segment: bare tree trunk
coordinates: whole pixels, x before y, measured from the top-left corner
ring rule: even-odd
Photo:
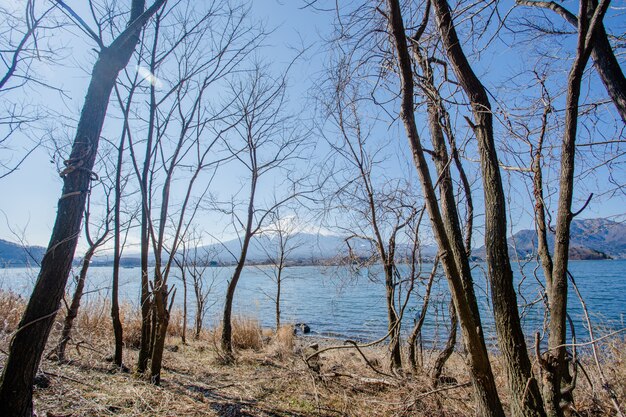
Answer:
[[[281,256],[281,260],[277,274],[277,280],[276,297],[275,304],[276,326],[276,332],[278,332],[280,328],[281,322],[281,311],[280,307],[281,295],[281,291],[283,262]]]
[[[594,35],[593,49],[591,53],[595,67],[623,122],[626,123],[626,79],[612,48],[607,35],[604,25],[600,25]]]
[[[234,299],[234,295],[236,287],[245,263],[248,247],[251,236],[250,231],[253,212],[252,206],[254,205],[250,204],[248,228],[243,242],[241,254],[238,263],[231,279],[228,283],[224,307],[222,323],[221,348],[227,361],[233,360],[232,333],[232,307]]]
[[[452,19],[447,1],[443,0],[432,0],[440,35],[456,76],[470,100],[476,124],[473,128],[478,141],[483,179],[485,206],[485,230],[488,273],[491,284],[492,300],[499,344],[506,365],[509,387],[512,393],[511,412],[513,416],[545,416],[538,383],[533,374],[520,322],[516,296],[513,284],[513,276],[508,253],[506,218],[506,206],[493,134],[491,107],[485,90],[471,68],[461,47]]]
[[[143,374],[146,370],[150,356],[151,336],[152,332],[151,325],[151,304],[149,284],[148,271],[149,263],[148,265],[149,244],[147,210],[143,207],[148,203],[144,202],[142,205],[141,220],[141,313],[142,320],[140,344],[137,367],[137,372]]]
[[[435,263],[427,284],[419,317],[418,318],[410,335],[407,340],[408,350],[408,356],[412,371],[416,373],[418,369],[418,364],[416,348],[417,346],[417,339],[421,334],[421,329],[425,320],[430,300],[430,296],[439,261],[439,255],[435,259]]]
[[[548,99],[542,117],[542,126],[537,145],[536,146],[531,168],[533,175],[533,193],[535,201],[534,212],[538,243],[538,255],[542,265],[544,276],[548,283],[549,289],[553,271],[553,264],[548,245],[548,226],[546,220],[546,208],[544,200],[542,163],[543,157],[543,145],[547,128],[548,116],[551,110],[551,105]]]
[[[149,177],[152,160],[153,145],[155,133],[155,123],[157,106],[156,101],[156,87],[151,82],[150,89],[150,101],[147,138],[144,159],[140,179],[142,203],[141,210],[141,309],[142,323],[140,345],[137,367],[137,372],[141,374],[145,373],[151,354],[153,337],[153,318],[151,314],[152,309],[149,282],[149,263],[150,235],[149,231],[150,223],[150,210],[151,194]],[[151,51],[150,70],[153,75],[156,70],[156,57],[160,25],[156,23],[154,39]]]
[[[388,318],[388,330],[390,334],[390,344],[389,348],[391,352],[390,361],[390,365],[391,369],[400,369],[402,366],[402,358],[400,346],[400,319],[395,307],[395,288],[393,276],[393,265],[386,263],[384,266],[385,273],[386,299]]]
[[[144,14],[144,0],[132,0],[131,24],[108,48],[101,50],[92,71],[92,76],[79,121],[70,157],[66,162],[66,168],[62,173],[64,184],[62,194],[58,202],[57,216],[48,247],[41,264],[41,268],[37,282],[9,350],[8,358],[4,368],[0,390],[0,415],[15,417],[30,417],[32,413],[32,383],[63,295],[77,243],[87,195],[89,189],[100,136],[106,113],[111,92],[119,72],[128,63],[138,41],[139,31],[164,0],[159,0]]]
[[[158,260],[155,267],[154,313],[155,320],[153,323],[153,329],[154,335],[152,339],[152,345],[150,375],[151,382],[156,385],[160,385],[160,373],[162,365],[162,359],[170,316],[167,304],[169,296],[167,289],[167,285],[161,276],[160,267],[160,263]]]
[[[196,299],[195,329],[194,339],[198,341],[202,328],[202,317],[204,310],[204,301],[202,291],[200,287],[198,282],[194,282],[194,288]]]
[[[85,285],[86,277],[90,262],[95,252],[96,247],[91,246],[85,254],[81,268],[77,281],[76,287],[74,291],[71,303],[65,318],[62,331],[56,351],[57,360],[61,362],[65,361],[65,352],[67,344],[71,338],[71,331],[73,327],[73,323],[77,316]]]
[[[456,339],[458,322],[458,318],[453,304],[451,301],[449,305],[450,325],[450,332],[445,347],[438,355],[433,366],[432,376],[433,384],[435,387],[439,384],[439,380],[443,371],[443,367],[454,351],[454,348],[456,344]]]
[[[400,72],[401,90],[401,118],[406,130],[416,167],[421,181],[427,208],[435,237],[440,249],[442,265],[449,283],[452,297],[459,316],[464,339],[469,351],[468,363],[472,380],[476,395],[476,415],[504,417],[502,406],[497,391],[484,340],[476,301],[471,282],[471,276],[463,276],[452,254],[452,245],[446,232],[439,208],[415,122],[413,95],[413,74],[400,7],[398,0],[388,0],[390,30],[394,40]]]
[[[121,215],[121,201],[122,193],[121,180],[126,129],[124,129],[120,140],[118,151],[115,186],[114,217],[114,246],[113,271],[111,297],[111,315],[114,334],[114,363],[120,369],[123,365],[123,329],[120,317],[119,304],[119,279],[121,251],[121,223],[120,219]],[[128,110],[130,106],[130,98],[125,114],[128,118]]]
[[[575,145],[577,133],[578,111],[582,77],[592,49],[594,34],[600,26],[603,17],[610,1],[603,1],[596,8],[591,0],[580,0],[577,54],[568,78],[568,89],[566,99],[564,135],[561,148],[561,167],[559,185],[559,198],[557,214],[552,276],[547,282],[550,312],[548,348],[549,349],[543,364],[545,368],[544,377],[544,395],[549,416],[562,416],[561,401],[561,380],[565,374],[566,334],[567,300],[568,283],[567,278],[568,258],[570,238],[570,224],[575,215],[571,212],[573,193],[575,162]]]
[[[232,333],[232,308],[235,290],[246,261],[248,247],[252,236],[252,225],[254,218],[254,206],[258,176],[255,164],[252,173],[248,204],[246,226],[245,233],[239,258],[235,270],[231,279],[228,283],[224,307],[222,324],[221,347],[227,361],[233,360]],[[255,155],[256,150],[250,147],[249,152]],[[248,146],[254,146],[250,142]]]
[[[154,349],[154,343],[156,339],[158,318],[157,317],[156,304],[155,306],[156,300],[156,292],[153,291],[150,300],[150,326],[149,328],[150,332],[148,340],[149,345],[148,350],[148,360],[152,357]]]
[[[186,344],[186,340],[187,318],[187,286],[186,275],[184,271],[184,269],[182,273],[183,289],[183,324],[181,340],[183,344]]]

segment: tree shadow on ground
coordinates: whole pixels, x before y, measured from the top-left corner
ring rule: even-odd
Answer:
[[[194,384],[182,384],[176,387],[171,384],[168,388],[178,394],[186,395],[199,402],[198,394],[205,399],[209,400],[206,404],[221,417],[310,417],[310,413],[305,414],[300,412],[262,405],[253,399],[246,400],[218,393],[216,389],[209,388]],[[314,413],[320,417],[325,417],[336,416],[338,413],[329,414],[325,413]]]

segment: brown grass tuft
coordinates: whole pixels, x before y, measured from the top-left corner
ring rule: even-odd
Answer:
[[[271,353],[276,356],[280,358],[293,354],[295,343],[295,337],[293,329],[293,326],[285,325],[279,328],[277,332],[273,335],[272,339],[272,343],[270,345]]]
[[[249,350],[260,350],[263,346],[263,341],[262,330],[258,320],[245,317],[235,317],[232,321],[232,344],[234,349]],[[212,341],[215,346],[219,346],[222,332],[222,327],[220,323],[212,334]]]
[[[26,300],[20,296],[12,292],[0,291],[0,333],[11,333],[16,330],[26,305]]]

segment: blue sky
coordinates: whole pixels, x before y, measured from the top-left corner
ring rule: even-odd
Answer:
[[[18,171],[0,181],[0,192],[4,197],[0,203],[0,238],[15,241],[14,232],[31,244],[46,246],[56,214],[56,203],[61,191],[62,183],[48,150],[40,146],[23,164]],[[310,87],[310,82],[319,76],[321,70],[319,34],[327,29],[325,17],[300,8],[295,1],[264,0],[252,2],[251,19],[258,22],[263,22],[268,29],[273,29],[266,41],[260,58],[279,67],[286,66],[303,47],[308,48],[304,58],[296,62],[289,75],[291,96],[304,96]],[[74,28],[54,35],[54,43],[66,45],[62,53],[66,58],[57,65],[38,65],[38,75],[52,85],[63,89],[67,97],[62,97],[57,93],[44,89],[28,89],[20,93],[18,100],[27,100],[33,104],[44,103],[57,112],[71,118],[78,118],[89,78],[89,72],[94,62],[94,54],[89,50],[95,46],[80,32]],[[83,0],[68,0],[65,2],[89,22],[89,15]],[[11,0],[0,0],[0,4],[18,5]],[[18,141],[28,146],[29,142],[25,136],[21,136]],[[54,116],[45,126],[56,125]],[[37,130],[34,135],[46,135],[45,130]],[[73,135],[72,129],[68,129],[65,135]],[[304,106],[297,99],[294,106]],[[57,130],[54,135],[62,135],[61,131]],[[225,186],[225,191],[230,191],[229,186]]]
[[[326,47],[321,38],[330,34],[333,13],[316,12],[308,8],[302,8],[303,2],[295,0],[259,0],[252,3],[252,20],[265,22],[267,26],[275,29],[268,38],[261,52],[263,61],[280,68],[291,61],[297,50],[307,46],[307,51],[290,71],[290,104],[304,114],[313,107],[307,100],[308,92],[321,79]],[[46,246],[56,214],[56,202],[60,194],[62,183],[57,173],[57,167],[51,160],[49,151],[42,147],[34,152],[14,174],[0,180],[0,239],[15,240],[13,232],[23,236],[28,243]],[[46,137],[46,127],[55,126],[54,136],[73,135],[71,127],[64,132],[59,126],[60,121],[71,126],[79,114],[94,58],[93,45],[77,29],[67,29],[54,35],[55,44],[64,46],[60,53],[61,58],[57,64],[37,66],[40,76],[48,82],[63,89],[66,97],[46,89],[28,87],[10,97],[33,103],[45,103],[55,112],[54,116],[28,135]],[[571,53],[571,40],[550,45],[529,43],[497,49],[491,48],[482,55],[473,57],[475,66],[492,92],[498,96],[499,91],[495,88],[501,81],[517,73],[521,68],[529,69],[533,66],[540,48],[545,52],[566,55]],[[527,198],[525,187],[514,177],[510,188],[513,208],[510,220],[513,230],[531,227],[528,205],[522,202]],[[620,194],[612,198],[595,198],[582,217],[616,216],[624,213],[626,199]],[[588,193],[603,187],[608,174],[604,172],[577,185],[580,199],[584,199]],[[395,150],[406,150],[406,139],[401,128],[396,125],[384,130]],[[596,76],[592,75],[588,80],[586,100],[606,95]],[[562,83],[567,74],[568,60],[556,72],[549,74],[553,83]],[[68,0],[67,3],[83,16],[89,16],[82,0]],[[233,183],[216,184],[216,192],[226,194],[232,189]],[[27,136],[20,136],[18,147],[30,144]],[[617,33],[624,32],[624,21],[615,23]],[[399,171],[407,167],[393,163],[389,169]],[[474,193],[480,210],[481,191]],[[319,146],[318,156],[324,156],[324,146]],[[0,0],[0,4],[17,4],[9,0]],[[469,163],[471,171],[476,172],[476,164]],[[565,2],[570,8],[575,2]],[[519,51],[524,51],[528,54],[522,57]],[[507,42],[515,42],[511,37]],[[478,214],[477,223],[481,222]]]

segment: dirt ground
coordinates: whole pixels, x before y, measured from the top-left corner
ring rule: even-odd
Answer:
[[[446,381],[434,387],[429,375],[436,352],[424,352],[422,367],[416,372],[389,372],[388,353],[385,344],[359,349],[348,348],[338,340],[294,336],[292,327],[287,326],[276,334],[269,330],[261,330],[253,319],[240,320],[235,327],[235,363],[225,363],[217,348],[217,332],[204,331],[199,339],[182,343],[179,325],[173,320],[165,351],[160,387],[133,372],[137,358],[137,314],[125,311],[125,338],[124,363],[130,370],[118,370],[111,362],[113,347],[107,308],[88,305],[79,317],[63,364],[45,356],[41,363],[34,392],[34,406],[38,417],[117,416],[121,417],[142,416],[167,417],[188,416],[330,416],[469,416],[473,414],[473,394],[462,351],[455,352],[445,367]],[[574,393],[576,412],[581,416],[606,416],[617,415],[609,395],[613,394],[622,408],[626,394],[626,345],[623,335],[604,339],[597,347],[599,362],[595,361],[589,346],[579,349],[578,359],[581,364]],[[21,302],[0,293],[0,367],[4,364],[10,340],[21,315]],[[499,392],[506,408],[508,399],[505,376],[497,355],[492,360]],[[46,355],[52,351],[58,339],[59,322],[50,336]],[[323,353],[306,361],[315,351]],[[342,348],[325,350],[334,345]]]

